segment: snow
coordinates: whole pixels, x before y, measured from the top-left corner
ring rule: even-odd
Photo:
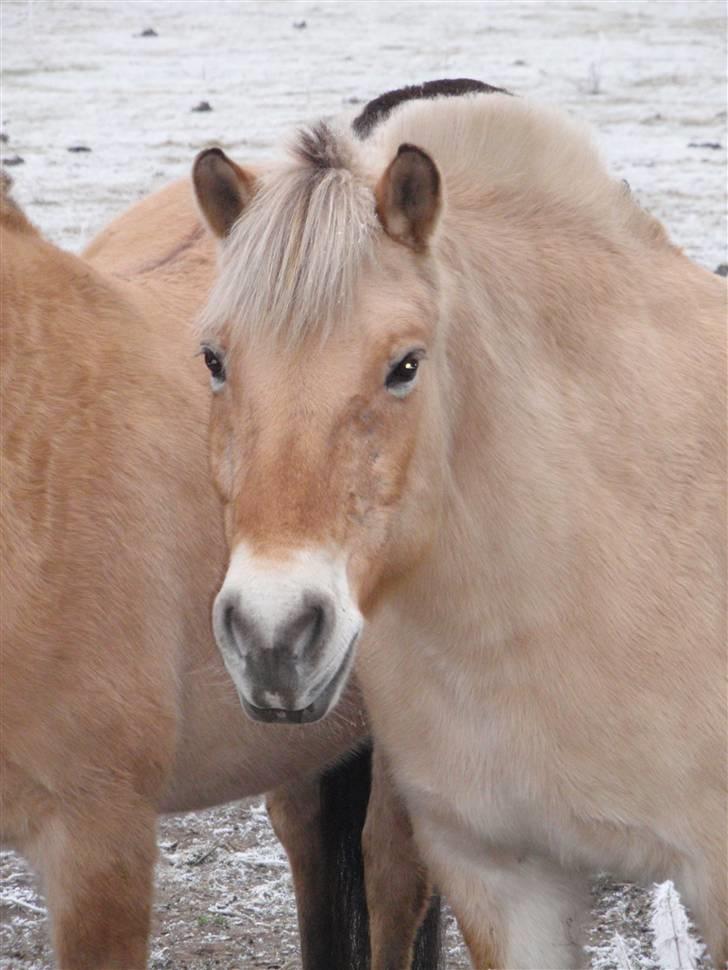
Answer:
[[[642,202],[669,225],[690,254],[711,269],[725,258],[725,39],[725,7],[720,1],[648,2],[370,3],[352,2],[149,2],[3,0],[1,7],[3,43],[2,131],[10,135],[3,154],[22,156],[26,163],[11,170],[18,180],[17,196],[48,235],[66,247],[79,248],[114,214],[140,196],[187,172],[196,150],[217,142],[243,161],[264,158],[290,125],[333,112],[402,84],[442,76],[472,76],[563,107],[591,124],[614,170],[628,180]],[[210,112],[191,111],[203,99],[213,106]],[[70,153],[68,147],[90,146],[90,153]],[[150,26],[157,37],[139,37]],[[719,144],[718,150],[689,145]]]
[[[619,933],[615,933],[613,941],[614,960],[617,970],[633,970],[634,965],[630,956],[628,945],[623,936]]]
[[[141,196],[186,173],[197,150],[218,143],[241,161],[265,159],[291,125],[349,108],[393,87],[438,77],[473,76],[537,100],[556,104],[594,126],[595,136],[613,171],[628,181],[639,202],[663,220],[688,254],[711,270],[726,260],[726,9],[722,0],[515,2],[240,2],[233,0],[1,0],[0,11],[3,80],[0,95],[1,154],[7,162],[19,155],[24,163],[7,169],[16,181],[16,197],[51,240],[78,251],[110,218]],[[269,829],[261,803],[162,821],[153,968],[231,966],[233,952],[240,965],[296,968],[295,914],[286,859]],[[594,891],[594,920],[590,949],[594,970],[672,970],[705,965],[671,883],[647,893],[601,880]],[[41,897],[25,863],[9,852],[0,854],[0,945],[13,970],[45,970],[49,963]],[[450,936],[450,967],[466,967],[460,943]],[[212,111],[192,111],[204,99]],[[158,36],[139,36],[150,27]]]
[[[704,949],[691,935],[689,922],[678,893],[671,881],[656,887],[652,902],[652,911],[651,926],[654,937],[654,946],[658,964],[664,970],[696,970]]]

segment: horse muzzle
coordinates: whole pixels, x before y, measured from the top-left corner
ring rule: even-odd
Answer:
[[[357,637],[353,638],[341,664],[329,681],[311,703],[302,708],[260,707],[250,702],[239,686],[238,693],[243,709],[250,718],[258,722],[285,724],[305,724],[317,722],[327,715],[336,702],[347,680],[353,660],[355,645]]]
[[[227,576],[213,607],[213,626],[217,643],[246,713],[254,720],[272,723],[296,724],[311,723],[324,717],[338,700],[353,662],[355,648],[363,623],[361,615],[351,600],[344,571],[335,559],[317,552],[300,553],[282,562],[259,562],[239,546],[233,554]]]

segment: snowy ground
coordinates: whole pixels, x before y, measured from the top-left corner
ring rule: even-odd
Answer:
[[[664,220],[691,256],[712,270],[726,259],[726,14],[723,2],[615,2],[367,3],[101,0],[0,0],[3,81],[0,123],[2,161],[16,180],[16,196],[50,239],[77,250],[112,217],[134,200],[185,172],[198,149],[217,142],[241,160],[263,159],[292,123],[339,111],[395,86],[443,76],[472,76],[563,107],[591,123],[613,169],[628,181],[643,205]],[[287,868],[258,803],[167,820],[162,823],[157,922],[152,961],[154,970],[261,968],[292,970],[297,967],[295,925]],[[658,898],[603,882],[595,890],[593,965],[601,970],[640,970],[694,965],[695,955],[676,953],[671,926],[682,918],[664,888]],[[0,966],[5,970],[40,970],[50,965],[42,902],[30,872],[16,855],[0,854]],[[449,967],[466,967],[462,951],[452,936]],[[655,904],[664,917],[652,926]],[[192,111],[203,100],[212,111]],[[139,36],[151,27],[158,36]]]

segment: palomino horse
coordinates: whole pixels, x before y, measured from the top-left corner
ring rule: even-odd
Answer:
[[[110,227],[89,249],[90,263],[60,251],[42,239],[5,193],[0,193],[2,276],[2,642],[0,696],[0,764],[2,768],[2,836],[32,860],[44,878],[58,962],[64,970],[130,970],[146,965],[157,813],[191,810],[268,791],[270,816],[291,860],[298,903],[305,969],[367,967],[366,910],[347,852],[355,863],[369,777],[361,754],[333,767],[367,736],[358,689],[347,690],[341,710],[320,724],[303,727],[259,725],[244,716],[209,629],[209,607],[224,570],[219,503],[209,482],[205,439],[207,391],[188,325],[210,284],[215,262],[186,181],[144,201]],[[406,967],[424,900],[427,884],[409,838],[409,823],[378,774],[367,826],[374,968]],[[436,916],[431,917],[429,939],[421,938],[417,967],[436,966]]]
[[[200,155],[193,174],[201,208],[222,239],[220,276],[199,324],[212,384],[211,447],[216,481],[225,501],[230,564],[213,610],[217,640],[248,707],[317,711],[335,705],[367,616],[378,636],[363,643],[357,665],[374,730],[410,812],[421,851],[458,917],[476,967],[567,968],[582,966],[590,877],[603,868],[633,880],[675,879],[719,967],[726,958],[726,782],[724,484],[725,282],[691,263],[600,163],[583,130],[558,113],[497,92],[399,100],[360,136],[347,124],[320,124],[295,136],[289,157],[260,177],[233,167],[217,149]]]

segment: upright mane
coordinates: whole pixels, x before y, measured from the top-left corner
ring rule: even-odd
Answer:
[[[357,282],[367,261],[375,256],[374,241],[382,230],[375,211],[374,186],[402,143],[415,144],[433,158],[445,183],[441,238],[455,237],[459,212],[471,215],[502,193],[514,203],[513,219],[525,220],[544,199],[584,213],[606,238],[634,236],[649,244],[664,244],[668,238],[660,223],[639,208],[622,182],[608,175],[586,130],[558,110],[531,103],[477,82],[457,96],[433,88],[431,96],[417,88],[395,92],[380,111],[375,100],[367,119],[365,140],[349,124],[321,123],[298,132],[289,147],[288,158],[261,177],[259,188],[223,247],[219,278],[198,324],[202,339],[213,339],[228,322],[249,336],[265,332],[296,341],[311,333],[325,334],[351,314]]]
[[[33,233],[37,231],[12,197],[10,193],[12,181],[4,171],[0,176],[0,224],[5,226],[15,231]]]
[[[466,78],[436,80],[417,85],[412,85],[386,92],[369,102],[352,122],[352,129],[359,138],[364,139],[400,105],[408,101],[417,100],[427,100],[442,97],[459,97],[467,94],[480,93],[493,93],[510,94],[506,90],[477,80]]]
[[[586,214],[607,234],[625,229],[647,241],[665,241],[668,237],[660,223],[640,208],[622,181],[609,175],[594,144],[588,126],[574,120],[559,109],[498,92],[492,92],[429,100],[411,100],[397,106],[388,119],[374,129],[360,148],[370,161],[368,167],[386,165],[404,141],[415,144],[433,157],[445,184],[446,212],[469,211],[504,192],[520,200],[514,219],[527,217],[530,207],[547,199]]]

